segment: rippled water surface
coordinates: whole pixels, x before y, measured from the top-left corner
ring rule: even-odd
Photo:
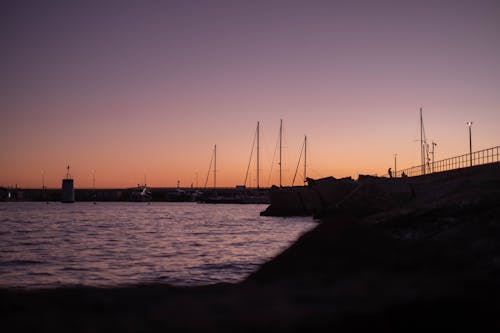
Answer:
[[[40,288],[70,285],[105,286],[144,283],[168,283],[176,285],[197,285],[221,282],[236,282],[243,279],[260,265],[286,248],[304,232],[316,225],[310,218],[275,218],[258,216],[266,205],[207,205],[192,203],[102,203],[76,203],[72,204],[50,203],[0,203],[0,287]]]

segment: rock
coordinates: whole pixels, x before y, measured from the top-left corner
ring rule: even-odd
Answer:
[[[260,215],[273,216],[298,216],[317,215],[334,205],[356,187],[356,183],[350,178],[336,179],[332,177],[315,180],[308,178],[308,186],[288,187],[279,188],[274,186],[271,188],[270,195],[271,205]]]

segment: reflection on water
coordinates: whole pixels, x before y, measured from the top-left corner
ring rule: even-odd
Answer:
[[[276,218],[258,216],[266,205],[205,205],[190,203],[101,203],[95,205],[88,203],[63,204],[59,203],[0,203],[0,286],[31,288],[71,285],[85,285],[96,286],[159,282],[180,285],[195,285],[239,281],[257,269],[259,265],[271,258],[288,246],[304,232],[314,227],[315,223],[309,218]]]

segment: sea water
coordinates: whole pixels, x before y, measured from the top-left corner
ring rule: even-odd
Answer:
[[[265,262],[275,256],[289,246],[303,233],[317,225],[310,217],[294,218],[262,217],[258,213],[265,209],[266,205],[247,205],[179,203],[75,203],[71,204],[22,202],[2,202],[0,206],[0,288],[48,288],[79,285],[90,286],[115,286],[152,283],[168,283],[174,285],[202,285],[223,282],[239,282]]]

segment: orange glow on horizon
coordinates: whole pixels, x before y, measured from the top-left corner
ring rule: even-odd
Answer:
[[[377,5],[340,4],[326,1],[311,5],[291,3],[284,7],[273,2],[157,2],[145,4],[123,3],[112,9],[98,2],[82,7],[69,2],[59,6],[35,1],[28,9],[17,3],[4,8],[4,27],[0,90],[0,186],[42,187],[42,170],[46,187],[59,188],[68,163],[77,188],[92,187],[92,170],[96,170],[96,188],[125,188],[144,183],[144,174],[149,187],[167,187],[204,185],[214,143],[218,146],[217,169],[217,186],[232,187],[243,184],[257,121],[261,122],[261,187],[278,183],[275,152],[280,118],[284,120],[283,165],[283,185],[289,185],[296,168],[304,135],[308,136],[308,176],[314,178],[332,176],[357,178],[359,174],[385,174],[398,153],[398,169],[420,164],[418,109],[422,106],[427,140],[437,142],[435,160],[467,153],[469,148],[467,121],[472,121],[472,145],[474,151],[500,145],[500,99],[500,44],[498,40],[500,3],[495,2],[455,2],[444,0],[437,5],[424,2],[406,3],[387,1]],[[250,170],[250,185],[256,184],[255,159]]]

